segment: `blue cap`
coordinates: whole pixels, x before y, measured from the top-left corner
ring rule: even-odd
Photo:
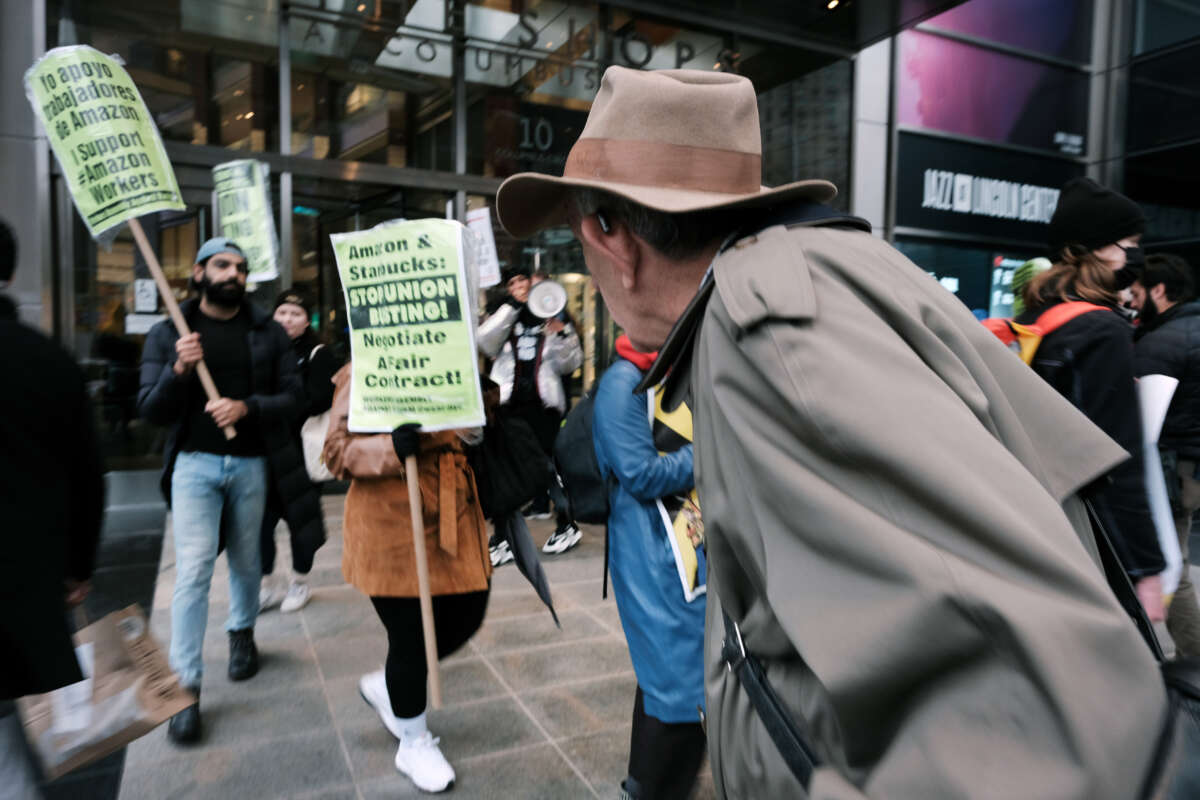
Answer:
[[[227,237],[213,237],[202,244],[195,258],[195,264],[201,264],[207,259],[219,253],[228,252],[235,254],[243,258],[247,258],[239,246],[233,241]]]

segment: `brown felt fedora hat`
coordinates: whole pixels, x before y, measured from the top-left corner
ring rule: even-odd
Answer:
[[[643,71],[614,66],[606,71],[581,136],[569,153],[562,178],[536,173],[520,173],[505,180],[496,196],[499,222],[515,237],[526,237],[542,229],[565,223],[568,187],[590,187],[619,195],[649,208],[674,213],[737,207],[764,206],[799,199],[825,203],[837,194],[832,182],[808,179],[772,188],[761,186],[762,157],[758,110],[753,84],[746,78],[726,73],[694,70]]]

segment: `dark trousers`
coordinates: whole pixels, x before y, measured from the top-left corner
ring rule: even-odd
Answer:
[[[622,785],[634,800],[686,800],[690,795],[702,762],[707,739],[700,723],[666,723],[645,713],[643,692],[639,686],[636,692],[630,744],[629,775]]]
[[[532,429],[541,447],[553,464],[554,444],[562,424],[563,414],[552,408],[526,406],[513,409],[514,414],[528,423]],[[533,500],[532,507],[534,512],[549,511],[551,500],[555,505],[557,527],[561,529],[572,521],[564,491],[556,473],[547,493]]]
[[[260,538],[262,572],[264,576],[273,574],[275,565],[276,555],[275,530],[282,517],[282,505],[274,489],[270,488],[264,510]],[[306,561],[302,561],[296,549],[293,545],[292,552],[292,562],[293,571],[298,575],[306,575],[312,570],[312,556],[308,557]]]
[[[373,597],[371,601],[387,632],[389,645],[385,666],[385,678],[393,713],[400,718],[415,718],[426,710],[426,687],[428,673],[425,657],[425,646],[418,598]],[[489,590],[462,594],[436,596],[432,598],[434,624],[439,660],[459,649],[481,626],[486,610]]]

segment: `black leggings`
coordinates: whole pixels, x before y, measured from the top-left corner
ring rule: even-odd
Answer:
[[[645,713],[643,692],[639,686],[636,692],[630,744],[629,774],[623,786],[634,800],[686,800],[690,795],[701,765],[706,744],[706,737],[700,723],[666,723]]]
[[[389,645],[385,666],[385,678],[393,713],[400,718],[416,717],[425,711],[427,672],[419,600],[414,598],[381,597],[371,596],[371,601],[387,632]],[[489,589],[465,594],[443,595],[432,597],[432,605],[439,660],[459,649],[481,626],[487,606]]]

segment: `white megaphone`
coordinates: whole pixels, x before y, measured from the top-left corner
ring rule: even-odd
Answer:
[[[567,292],[561,284],[550,280],[544,280],[531,287],[528,294],[527,306],[531,312],[539,318],[547,319],[557,316],[567,305]]]

